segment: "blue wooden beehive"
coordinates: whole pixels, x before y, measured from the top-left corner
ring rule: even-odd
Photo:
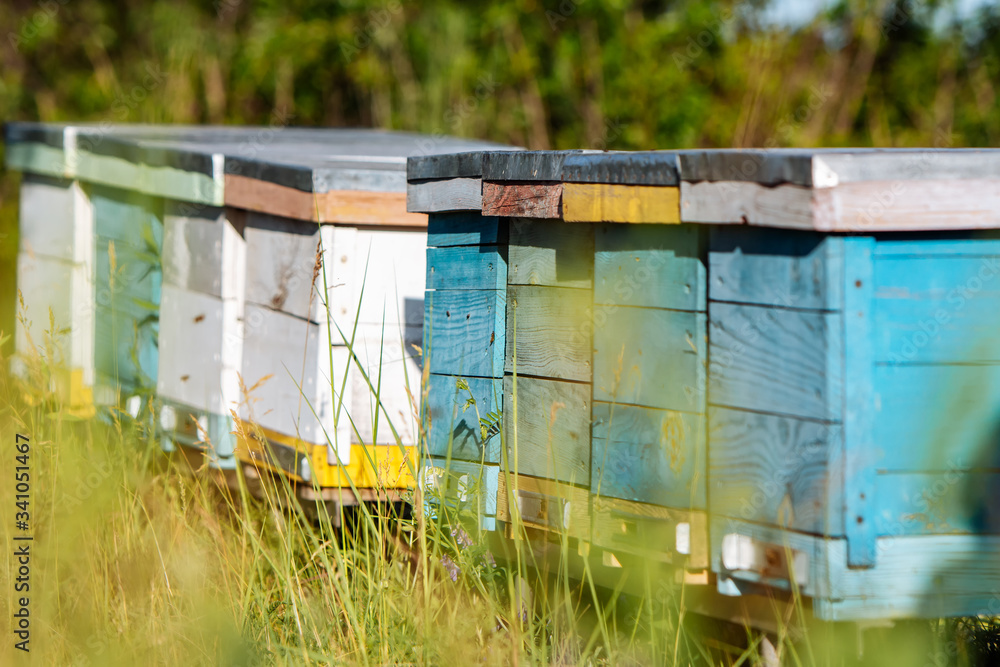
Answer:
[[[797,586],[812,602],[817,617],[833,620],[985,614],[993,598],[1000,552],[997,475],[1000,368],[1000,289],[993,282],[1000,236],[988,229],[1000,223],[994,203],[1000,155],[979,151],[761,151],[694,153],[680,156],[682,220],[745,224],[713,228],[709,253],[709,500],[712,566],[724,594],[757,593]]]

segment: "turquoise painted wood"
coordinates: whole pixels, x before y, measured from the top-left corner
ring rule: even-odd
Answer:
[[[705,466],[706,446],[704,415],[595,401],[593,408],[593,476],[590,487],[595,495],[649,503],[667,507],[706,510]]]
[[[705,251],[706,247],[705,228],[693,225],[640,225],[604,224],[595,226],[595,304],[631,306],[705,312],[707,297]]]
[[[431,290],[478,290],[503,289],[506,284],[507,276],[506,258],[503,246],[488,245],[484,246],[462,246],[442,248],[427,248],[427,272],[426,289]]]
[[[997,581],[978,559],[994,558],[1000,527],[1000,363],[997,342],[1000,325],[1000,265],[993,258],[1000,247],[996,233],[913,234],[843,237],[791,231],[720,227],[712,232],[709,266],[709,496],[712,566],[719,576],[719,590],[730,594],[798,584],[822,619],[847,619],[978,614],[983,580],[961,574],[964,567]],[[791,572],[808,560],[805,573]]]
[[[464,377],[502,377],[504,361],[504,332],[506,312],[505,290],[438,290],[426,292],[424,302],[425,322],[423,338],[424,358],[432,373],[449,373]]]
[[[591,289],[593,283],[594,261],[594,226],[550,220],[540,225],[537,219],[515,218],[510,221],[509,235],[508,284]]]
[[[507,221],[501,218],[481,215],[477,212],[463,211],[450,213],[436,213],[428,216],[428,227],[427,248],[437,248],[459,246],[474,246],[505,245],[507,241]]]
[[[477,378],[461,378],[450,375],[430,374],[428,378],[426,399],[422,408],[426,432],[427,449],[432,456],[446,459],[501,463],[501,439],[497,428],[487,430],[487,438],[483,439],[481,419],[489,419],[489,415],[500,412],[503,401],[503,383],[501,379]],[[474,400],[474,404],[469,403],[470,399]]]
[[[97,383],[113,393],[155,388],[158,356],[157,347],[158,315],[162,277],[160,257],[163,236],[162,201],[139,194],[95,185],[90,192],[94,215],[96,316],[95,321],[95,368],[98,379]],[[95,397],[98,401],[118,399],[99,391]]]

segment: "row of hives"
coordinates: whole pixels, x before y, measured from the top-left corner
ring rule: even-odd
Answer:
[[[66,321],[64,396],[80,412],[97,403],[140,411],[152,395],[164,442],[209,446],[214,465],[261,462],[312,489],[405,487],[418,460],[427,495],[440,494],[495,537],[568,538],[602,567],[659,562],[719,593],[753,599],[801,591],[822,619],[986,614],[1000,585],[996,507],[1000,381],[1000,291],[997,287],[1000,163],[994,152],[521,152],[454,140],[375,132],[14,125],[8,129],[8,165],[23,171],[19,281],[31,322]],[[22,329],[18,351],[32,348]]]

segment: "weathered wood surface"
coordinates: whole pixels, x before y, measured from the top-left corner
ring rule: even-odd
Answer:
[[[668,308],[678,310],[706,311],[706,288],[705,229],[695,225],[645,226],[597,225],[595,229],[594,284],[594,304]]]
[[[80,264],[92,264],[93,240],[93,213],[89,201],[78,182],[26,174],[21,181],[19,212],[19,248],[21,252],[42,255]]]
[[[508,221],[497,217],[483,216],[478,211],[439,213],[429,215],[428,225],[427,248],[441,247],[466,246],[506,245]]]
[[[237,210],[169,202],[165,205],[162,259],[164,283],[201,293],[227,299],[243,299],[245,294],[246,258],[246,242],[244,236],[244,216]]]
[[[425,301],[423,359],[433,373],[449,373],[467,377],[502,377],[504,364],[506,303],[503,290],[440,290],[426,292]]]
[[[710,306],[709,337],[710,346],[709,395],[712,404],[770,413],[829,421],[839,421],[842,415],[844,382],[843,371],[843,321],[839,313],[787,310],[712,302]]]
[[[48,331],[52,331],[50,323],[50,313],[55,326],[54,338],[56,359],[45,359],[54,366],[64,364],[81,373],[84,385],[89,386],[94,382],[95,311],[94,298],[94,285],[90,263],[73,263],[39,254],[20,252],[17,261],[17,287],[25,305],[24,320],[18,319],[15,330],[15,348],[18,354],[29,358],[39,353],[44,359],[47,354]]]
[[[568,155],[563,162],[562,179],[565,183],[590,183],[617,184],[639,186],[678,186],[680,182],[677,161],[677,153],[672,151],[657,151],[615,152],[599,151]]]
[[[497,520],[512,524],[515,516],[527,527],[561,533],[573,538],[589,541],[591,534],[591,519],[590,496],[587,490],[568,484],[500,471],[497,499]]]
[[[840,425],[713,407],[708,410],[709,438],[708,480],[712,514],[821,535],[844,536],[844,521],[840,498],[843,475],[838,458],[844,431]]]
[[[820,310],[841,310],[843,306],[843,242],[841,238],[814,233],[756,229],[744,227],[718,227],[711,230],[709,255],[710,295],[712,300],[781,307]]]
[[[425,236],[421,232],[380,228],[357,229],[354,244],[354,257],[349,257],[349,251],[338,252],[338,245],[347,245],[350,241],[342,228],[334,228],[334,253],[327,260],[339,268],[353,267],[353,286],[346,284],[352,281],[350,276],[338,277],[338,269],[327,268],[327,281],[331,302],[337,296],[348,310],[349,317],[344,318],[343,327],[357,315],[357,321],[364,324],[422,326],[426,267]],[[352,291],[361,304],[349,300]],[[342,317],[334,310],[335,317]]]
[[[516,151],[484,152],[482,162],[483,180],[513,182],[519,181],[528,182],[561,181],[564,162],[568,158],[575,155],[587,154],[587,151],[573,150],[564,150],[560,151],[547,150],[543,151]]]
[[[509,373],[516,371],[518,375],[523,375],[590,382],[592,376],[590,311],[592,306],[592,294],[590,290],[568,288],[510,285],[507,296],[507,329],[505,370]]]
[[[352,349],[356,362],[351,371],[352,392],[351,417],[354,424],[353,442],[364,444],[399,444],[411,445],[417,441],[416,420],[421,391],[421,360],[420,353],[422,326],[390,325],[363,325],[358,328]]]
[[[706,509],[706,458],[705,415],[595,402],[593,409],[593,457],[591,487],[593,494],[681,509]]]
[[[509,224],[508,285],[539,285],[561,287],[591,288],[593,284],[594,250],[594,230],[592,226],[568,225],[559,221],[541,221],[523,218],[513,218]]]
[[[508,272],[505,247],[493,245],[438,248],[427,248],[427,270],[426,289],[431,290],[502,290],[506,288]]]
[[[480,211],[482,206],[482,184],[480,178],[454,178],[414,183],[409,183],[407,187],[407,212],[429,213],[451,211]]]
[[[590,485],[591,463],[590,423],[591,419],[590,386],[586,384],[525,377],[518,377],[515,390],[514,378],[508,375],[504,380],[505,407],[503,415],[510,470],[535,477],[557,480],[583,486]],[[517,404],[515,422],[515,400]]]
[[[594,345],[594,398],[605,402],[630,404],[696,413],[704,411],[707,344],[705,314],[633,307],[616,307],[601,323],[595,316]]]
[[[241,397],[238,374],[242,369],[242,353],[241,322],[243,318],[242,308],[236,299],[223,299],[164,283],[159,314],[159,330],[157,388],[158,395],[194,408],[225,416],[238,407]]]
[[[676,510],[649,504],[595,496],[592,500],[592,537],[594,546],[609,549],[618,554],[624,553],[635,554],[649,560],[670,562],[690,569],[707,568],[709,563],[707,516],[703,511]]]
[[[225,205],[304,221],[359,225],[381,225],[425,228],[427,223],[426,215],[421,213],[410,213],[406,211],[406,194],[402,192],[380,192],[360,190],[345,190],[314,193],[234,174],[227,174],[225,178]]]
[[[681,219],[686,222],[719,223],[735,223],[832,232],[870,233],[884,231],[989,229],[1000,226],[1000,177],[962,180],[874,181],[842,184],[835,187],[814,189],[788,184],[768,186],[742,181],[681,183]],[[967,197],[970,191],[978,192],[975,198]]]
[[[284,435],[296,436],[309,443],[325,445],[328,440],[335,443],[337,452],[345,462],[350,459],[350,422],[345,416],[351,405],[350,382],[343,383],[348,365],[348,349],[341,345],[330,345],[326,327],[248,302],[245,309],[242,378],[246,388],[251,389],[250,402],[241,406],[241,417]],[[332,352],[333,367],[329,366]]]
[[[559,183],[497,183],[484,181],[482,195],[482,215],[507,217],[552,218],[560,218],[562,213],[562,193],[563,185]]]
[[[988,149],[858,149],[796,149],[691,150],[678,152],[679,167],[685,181],[746,181],[772,186],[788,183],[815,188],[829,188],[848,183],[878,181],[918,181],[930,179],[963,180],[1000,175],[1000,152]]]
[[[562,195],[562,218],[568,222],[662,223],[680,223],[680,192],[678,187],[584,183],[564,183]]]
[[[444,460],[451,458],[456,460],[477,461],[496,464],[501,462],[501,439],[497,428],[487,428],[487,436],[484,441],[479,419],[483,419],[492,424],[491,416],[502,412],[504,397],[502,380],[429,374],[424,397],[423,416],[428,451],[434,457]],[[474,405],[466,405],[470,399],[474,399]]]

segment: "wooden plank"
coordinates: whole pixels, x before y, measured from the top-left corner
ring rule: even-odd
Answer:
[[[396,226],[427,229],[427,217],[426,213],[406,212],[406,192],[374,192],[362,190],[334,190],[316,194],[318,216],[319,222],[342,224]]]
[[[706,509],[706,444],[704,415],[595,402],[593,412],[593,458],[591,482],[592,493],[598,495],[681,509]]]
[[[585,153],[587,151],[573,150],[542,150],[538,151],[487,151],[482,154],[482,175],[485,180],[509,182],[554,182],[561,181],[564,161],[569,157]]]
[[[709,268],[710,277],[709,294],[711,300],[784,307],[823,310],[838,310],[842,308],[843,239],[810,232],[756,229],[744,227],[717,227],[712,229],[710,237]]]
[[[559,221],[540,221],[528,218],[512,218],[509,225],[508,285],[540,285],[566,287],[591,288],[593,284],[594,252],[594,229],[590,226],[568,225]]]
[[[843,451],[845,488],[844,493],[845,530],[848,543],[848,563],[850,567],[874,567],[876,560],[876,534],[874,518],[875,473],[876,469],[872,431],[875,418],[873,379],[875,354],[873,348],[875,335],[872,309],[875,280],[872,254],[875,243],[871,237],[853,237],[845,240],[843,339],[843,372],[848,381],[844,386],[843,410],[844,444]],[[837,357],[831,355],[833,365]]]
[[[480,418],[492,424],[490,414],[501,413],[504,398],[502,381],[498,379],[460,378],[450,375],[429,374],[422,413],[428,451],[434,457],[444,460],[450,459],[494,463],[501,463],[501,438],[497,428],[489,429],[484,442]]]
[[[446,211],[480,211],[482,207],[482,186],[480,178],[453,178],[407,184],[407,211],[425,213],[432,213]]]
[[[785,184],[773,186],[741,181],[681,183],[681,219],[687,222],[739,223],[776,227],[834,232],[870,233],[881,231],[990,229],[1000,227],[1000,179],[981,178],[962,180],[875,181],[841,184],[836,187],[812,189],[798,185]],[[973,201],[966,196],[969,191],[980,193]]]
[[[93,207],[94,223],[94,234],[103,239],[115,240],[117,246],[128,245],[138,250],[146,250],[151,240],[157,251],[162,247],[162,201],[154,199],[140,193],[93,185],[90,189],[90,196]]]
[[[589,541],[591,534],[591,513],[589,492],[573,485],[511,473],[501,470],[497,498],[497,520],[511,524],[515,515],[526,527],[564,534],[572,538]]]
[[[160,397],[178,402],[196,409],[219,415],[226,415],[238,408],[241,398],[238,373],[242,371],[241,304],[235,299],[223,299],[167,284],[163,286],[159,320],[157,392]]]
[[[356,302],[350,304],[350,317],[357,315],[357,321],[362,324],[385,325],[396,328],[401,324],[421,327],[424,309],[423,304],[426,269],[425,233],[413,230],[395,230],[383,228],[357,229],[353,257],[347,252],[336,252],[332,259],[337,268],[327,272],[327,283],[342,296],[349,287],[343,285],[338,269],[353,260],[355,291],[360,299],[360,310]],[[336,251],[342,228],[334,230],[336,237],[333,241]]]
[[[680,223],[680,191],[678,187],[670,187],[635,185],[621,185],[590,183],[564,183],[562,196],[563,218],[568,222],[662,223]]]
[[[952,471],[982,469],[1000,469],[1000,447],[996,446],[997,412],[1000,402],[1000,365],[922,365],[890,364],[874,366],[873,389],[878,410],[873,425],[874,462],[880,471]]]
[[[423,360],[432,373],[456,374],[465,377],[501,377],[503,373],[503,357],[505,345],[506,294],[500,290],[441,290],[426,292],[425,300]]]
[[[709,447],[708,468],[710,507],[711,514],[826,536],[844,536],[839,465],[833,454],[840,451],[843,432],[840,425],[720,408],[708,408]]]
[[[19,211],[19,247],[21,252],[43,255],[81,264],[92,264],[93,240],[93,213],[89,200],[77,182],[29,174],[25,174],[21,180]]]
[[[944,231],[931,234],[926,232],[900,233],[880,236],[874,250],[874,256],[877,262],[883,258],[898,257],[920,258],[943,257],[954,259],[962,257],[994,257],[1000,253],[1000,230],[974,230],[972,231]]]
[[[244,217],[235,210],[174,202],[167,202],[164,212],[163,254],[163,283],[222,298],[244,299],[246,269],[246,244],[243,225]]]
[[[89,264],[76,264],[50,257],[21,252],[17,260],[17,287],[25,305],[25,319],[18,318],[15,329],[15,349],[20,357],[29,358],[39,355],[44,359],[47,355],[47,341],[51,335],[50,314],[55,324],[55,333],[54,338],[56,358],[45,360],[54,367],[65,365],[82,374],[81,379],[85,387],[94,383],[94,328],[95,324],[94,283]]]
[[[996,257],[937,257],[922,259],[906,257],[879,258],[875,263],[875,287],[873,308],[876,361],[897,363],[975,363],[1000,361],[1000,343],[996,334],[1000,320],[1000,260]]]
[[[65,151],[61,148],[46,145],[42,143],[29,141],[7,144],[5,151],[5,162],[9,170],[55,177],[60,178],[73,178],[75,170],[75,160],[69,160]]]
[[[421,376],[419,349],[421,345],[422,327],[397,325],[360,325],[352,349],[360,368],[353,367],[351,371],[352,392],[351,415],[356,431],[351,437],[354,443],[382,445],[397,444],[396,434],[401,444],[412,445],[417,442],[416,415],[419,409]]]
[[[963,534],[980,536],[1000,534],[1000,472],[994,471],[950,471],[930,473],[892,473],[876,475],[873,514],[874,530],[879,536],[892,536],[922,534]]]
[[[582,486],[590,486],[591,450],[590,434],[591,414],[590,385],[525,377],[518,377],[515,385],[513,376],[504,378],[504,396],[511,402],[504,409],[504,432],[509,454],[509,469],[518,473],[546,479],[553,479]]]
[[[590,290],[568,288],[513,285],[508,289],[505,371],[513,373],[516,352],[516,374],[590,382],[592,376],[590,315],[592,294]],[[560,341],[557,346],[552,341]]]
[[[216,165],[215,173],[211,175],[195,171],[168,166],[143,165],[142,190],[153,196],[172,200],[220,207],[224,205],[224,195],[223,154],[216,154],[212,156]]]
[[[695,225],[643,226],[597,225],[595,229],[595,250],[594,267],[595,287],[594,300],[596,304],[650,307],[697,311],[706,311],[706,288],[705,229]]]
[[[672,509],[649,504],[595,496],[592,500],[592,537],[594,546],[611,550],[617,554],[625,553],[638,555],[645,560],[664,561],[690,569],[707,568],[709,563],[707,516],[704,512]]]
[[[350,381],[341,395],[348,359],[347,347],[329,344],[327,328],[278,311],[247,303],[245,309],[245,334],[241,377],[247,388],[252,388],[249,404],[245,401],[240,410],[241,417],[284,435],[298,437],[307,442],[322,445],[330,441],[343,461],[347,462],[350,455],[350,424],[345,414],[351,406]]]
[[[493,245],[441,248],[427,248],[427,271],[426,286],[428,290],[505,290],[507,282],[507,265],[505,248]]]
[[[679,178],[677,159],[677,153],[672,151],[624,151],[618,152],[596,151],[570,155],[564,159],[561,177],[564,183],[595,183],[618,184],[638,186],[679,186]]]
[[[737,181],[690,183],[684,180],[680,187],[680,216],[682,221],[696,223],[745,224],[798,229],[814,229],[813,190],[797,185],[782,185],[767,187],[754,183]]]
[[[355,230],[326,227],[255,213],[249,213],[244,231],[246,242],[246,301],[316,322],[325,322],[327,318],[326,306],[322,297],[323,275],[317,272],[317,254],[322,250],[322,267],[326,274],[326,285],[331,289],[330,298],[342,301],[352,317],[357,302],[353,298],[355,283],[356,234]],[[335,316],[344,317],[345,313],[335,311]]]
[[[507,222],[497,217],[483,216],[478,211],[439,213],[429,215],[428,225],[427,248],[437,247],[464,246],[507,245]]]
[[[562,183],[496,183],[483,181],[482,215],[494,215],[504,217],[554,218],[561,218]]]
[[[595,323],[594,340],[594,400],[698,413],[704,412],[707,343],[705,338],[706,318],[705,314],[632,307],[614,307],[603,321]]]
[[[95,311],[95,340],[94,364],[97,377],[94,384],[102,384],[102,379],[113,388],[117,387],[124,391],[132,391],[142,388],[155,389],[158,365],[157,326],[155,322],[146,322],[140,326],[141,319],[137,314],[98,305]]]
[[[842,316],[838,313],[789,310],[711,302],[709,309],[709,402],[715,405],[828,421],[840,421],[842,412],[843,370]]]
[[[318,203],[312,193],[293,188],[235,174],[225,174],[225,205],[250,211],[260,212],[282,217],[315,222],[317,219]]]
[[[1000,578],[1000,537],[939,536],[904,536],[880,538],[877,545],[878,565],[872,569],[847,569],[846,564],[846,544],[842,541],[832,541],[827,544],[826,560],[830,563],[831,588],[828,600],[815,606],[817,616],[825,620],[854,620],[900,618],[935,618],[947,616],[995,615],[1000,609],[994,583]]]

